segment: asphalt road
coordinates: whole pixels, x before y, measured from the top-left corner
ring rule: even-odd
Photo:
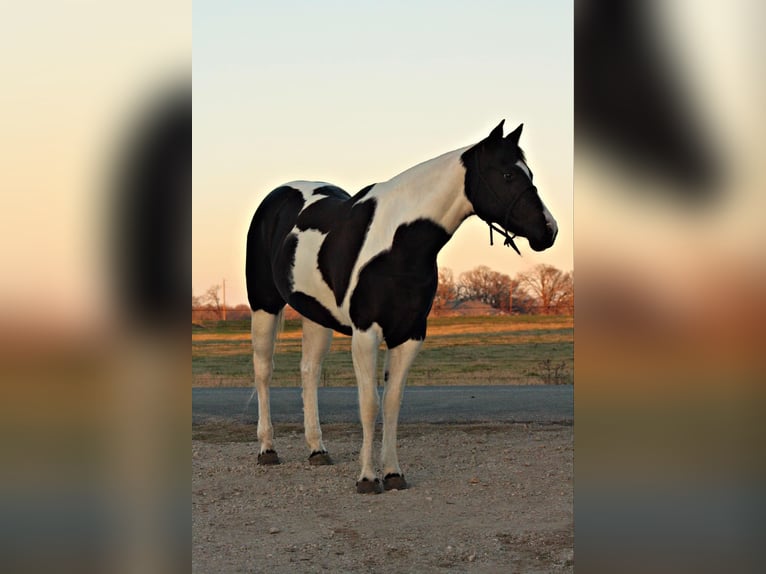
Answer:
[[[458,423],[505,422],[573,423],[573,385],[535,386],[448,386],[406,387],[398,421],[402,423]],[[215,420],[235,420],[241,422],[257,422],[257,401],[255,397],[247,404],[253,389],[252,388],[192,388],[192,424],[199,424]],[[319,389],[319,410],[321,423],[355,423],[359,421],[358,414],[357,392],[355,387],[328,387]],[[271,388],[271,412],[273,423],[303,423],[301,388]]]

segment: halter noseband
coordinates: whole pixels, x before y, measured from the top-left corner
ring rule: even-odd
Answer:
[[[509,234],[507,227],[507,222],[512,209],[521,197],[520,192],[509,205],[504,216],[502,226],[498,227],[495,223],[485,220],[489,228],[490,234],[490,245],[494,246],[493,237],[493,230],[505,237],[504,246],[511,246],[521,257],[521,253],[513,240],[518,234]],[[490,192],[494,196],[496,200],[500,199],[492,188],[484,178],[479,165],[479,149],[475,156],[476,170],[481,181]]]

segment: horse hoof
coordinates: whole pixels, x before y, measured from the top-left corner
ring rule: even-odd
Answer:
[[[275,450],[270,449],[265,451],[258,454],[257,461],[257,465],[276,465],[280,464],[279,458]]]
[[[403,490],[407,488],[407,483],[403,476],[397,473],[390,473],[385,476],[383,482],[383,487],[386,491],[391,490]]]
[[[333,462],[329,455],[328,451],[316,451],[311,453],[309,460],[310,465],[320,466],[323,465],[332,465]]]
[[[380,480],[376,478],[372,481],[366,478],[356,482],[356,487],[357,493],[364,494],[380,494],[382,491]]]

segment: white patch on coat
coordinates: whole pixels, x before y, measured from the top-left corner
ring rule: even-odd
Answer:
[[[296,189],[302,193],[305,202],[303,209],[308,205],[318,200],[327,197],[321,194],[314,196],[313,194],[314,190],[326,186],[333,185],[325,182],[315,181],[297,180],[284,184],[295,189]]]
[[[466,171],[460,160],[460,155],[468,148],[461,148],[417,165],[385,182],[378,183],[360,203],[374,199],[376,203],[375,213],[352,272],[348,289],[342,305],[342,314],[349,315],[350,301],[356,287],[361,270],[372,258],[391,248],[396,230],[402,225],[421,219],[428,219],[444,228],[451,236],[466,217],[472,213],[473,207],[463,191]]]
[[[313,229],[298,232],[296,227],[292,232],[299,238],[295,253],[295,260],[293,270],[293,291],[300,291],[315,298],[322,305],[343,325],[351,326],[350,317],[337,308],[334,293],[324,280],[319,269],[318,260],[318,253],[326,234]]]
[[[526,164],[521,160],[520,160],[515,163],[516,167],[517,166],[525,173],[528,178],[532,181],[532,176],[530,171]]]

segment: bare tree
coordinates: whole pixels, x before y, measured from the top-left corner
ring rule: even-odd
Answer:
[[[458,295],[461,300],[476,299],[500,310],[509,311],[511,303],[512,282],[509,276],[493,270],[486,266],[482,265],[460,275],[458,286]]]
[[[207,290],[202,298],[208,308],[214,311],[217,317],[221,320],[223,310],[220,295],[221,285],[213,285]]]
[[[536,300],[531,296],[527,292],[519,282],[518,278],[512,279],[511,313],[528,314],[534,313],[536,309]]]
[[[518,275],[519,286],[537,301],[537,311],[542,314],[567,314],[572,313],[574,297],[573,288],[573,273],[565,273],[553,266],[544,264],[540,264],[530,271]]]
[[[435,297],[433,303],[434,310],[442,310],[451,302],[457,298],[457,288],[455,282],[453,273],[450,268],[440,268],[438,272],[438,285]]]

